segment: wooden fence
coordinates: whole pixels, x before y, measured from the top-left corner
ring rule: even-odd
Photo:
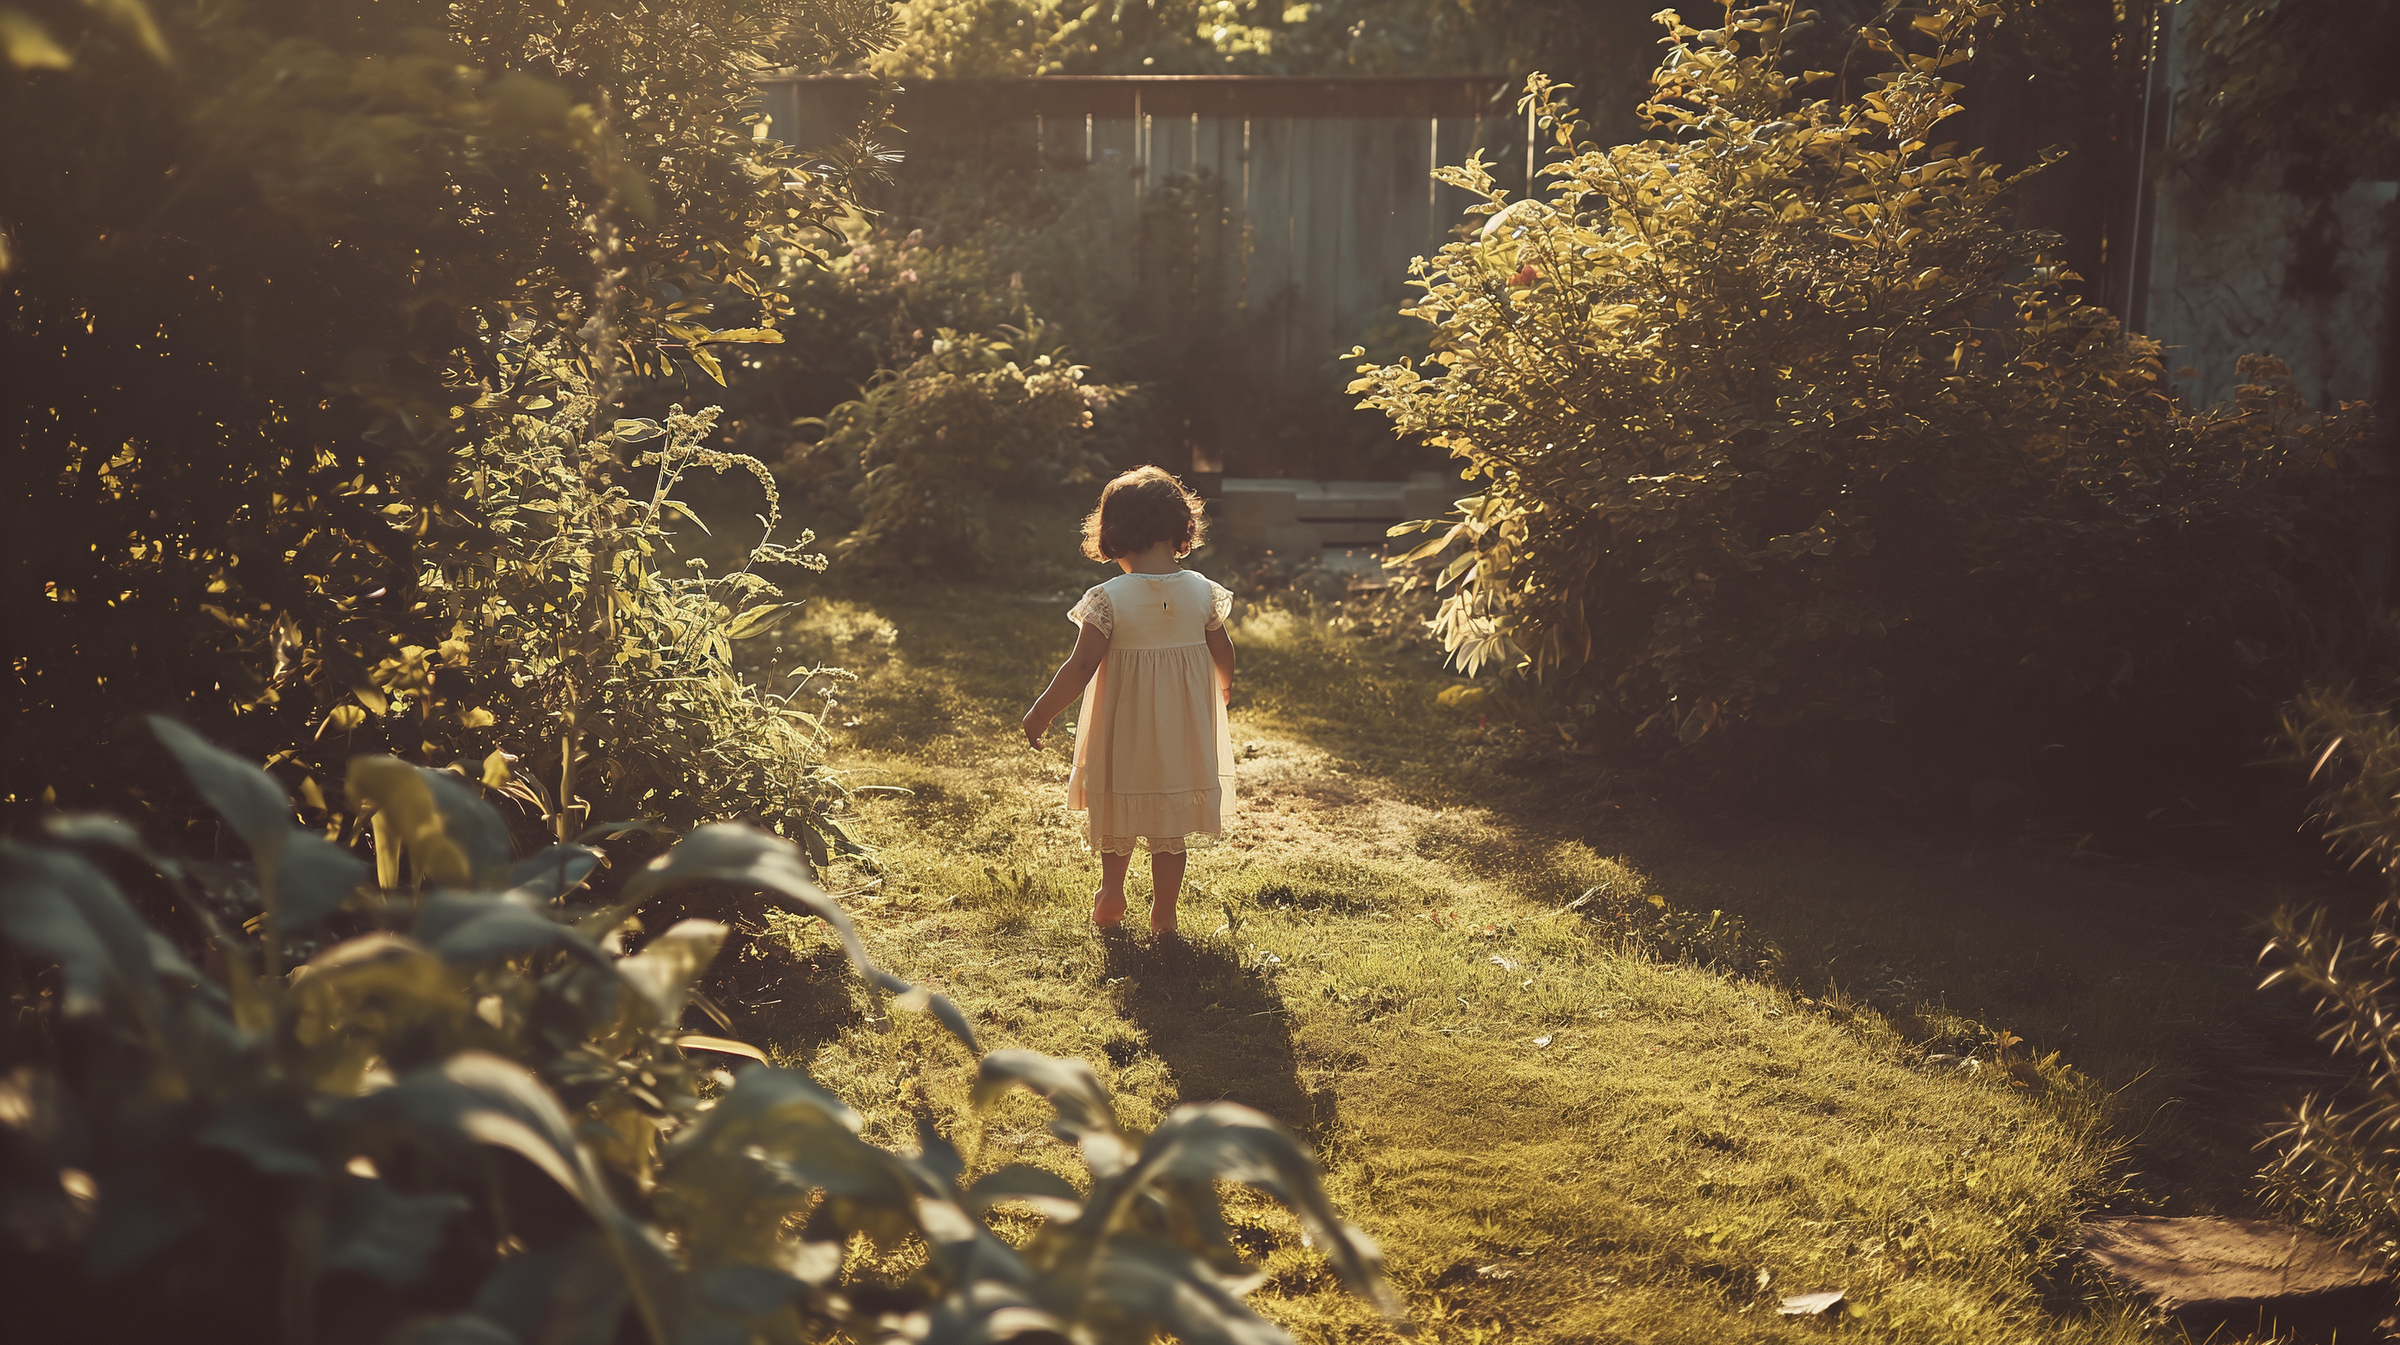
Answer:
[[[1433,182],[1430,171],[1482,149],[1514,186],[1522,178],[1527,128],[1499,77],[1377,78],[1180,77],[1074,77],[929,83],[903,90],[893,119],[905,130],[901,174],[937,172],[963,155],[1004,156],[1037,171],[1085,174],[1107,265],[1125,286],[1188,286],[1206,311],[1182,319],[1230,323],[1246,375],[1263,391],[1295,391],[1348,377],[1337,357],[1411,300],[1409,262],[1439,249],[1472,201],[1465,192]],[[836,76],[777,79],[764,85],[771,135],[803,150],[835,141],[855,127],[868,90],[858,79]]]

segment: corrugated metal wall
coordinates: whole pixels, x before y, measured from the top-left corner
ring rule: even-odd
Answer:
[[[1116,268],[1125,285],[1187,283],[1213,294],[1240,336],[1248,373],[1286,386],[1324,380],[1333,362],[1372,326],[1413,300],[1409,262],[1438,250],[1472,198],[1430,179],[1434,165],[1460,163],[1478,147],[1504,152],[1522,142],[1523,127],[1498,78],[1310,79],[1210,77],[1093,77],[918,86],[902,93],[894,119],[906,132],[902,171],[937,171],[944,158],[1000,138],[1033,148],[1037,171],[1087,173],[1113,252],[1094,261]],[[771,81],[765,88],[771,134],[803,149],[828,142],[854,126],[865,88],[852,80],[830,77]],[[1156,255],[1166,246],[1190,250],[1189,258]]]

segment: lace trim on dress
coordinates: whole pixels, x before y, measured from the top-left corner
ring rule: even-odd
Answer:
[[[1211,592],[1211,613],[1205,624],[1206,629],[1214,630],[1222,628],[1230,614],[1234,596],[1227,590],[1212,581],[1208,581]]]
[[[1194,833],[1189,835],[1159,838],[1132,836],[1102,836],[1097,845],[1089,847],[1099,853],[1130,855],[1136,852],[1137,848],[1146,847],[1152,854],[1170,854],[1185,853],[1190,849],[1205,848],[1217,839],[1208,833]]]
[[[1113,607],[1103,585],[1091,587],[1070,610],[1067,617],[1070,621],[1094,626],[1105,636],[1113,637]]]

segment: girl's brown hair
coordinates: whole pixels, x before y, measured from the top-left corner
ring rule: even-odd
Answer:
[[[1089,559],[1103,563],[1139,553],[1162,541],[1175,543],[1179,556],[1197,548],[1205,539],[1204,503],[1168,472],[1149,464],[1118,475],[1104,487],[1098,504],[1084,520],[1082,550]]]

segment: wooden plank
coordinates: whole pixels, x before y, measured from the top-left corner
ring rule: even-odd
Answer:
[[[1288,346],[1288,326],[1293,270],[1291,250],[1291,169],[1293,149],[1288,121],[1258,118],[1250,123],[1250,206],[1247,212],[1247,318],[1252,337],[1251,364],[1261,382],[1269,387],[1280,383]]]
[[[1197,190],[1215,192],[1215,203],[1170,269],[1180,275],[1188,264],[1214,298],[1237,343],[1234,362],[1262,393],[1314,384],[1368,325],[1421,297],[1409,270],[1416,257],[1434,257],[1463,223],[1471,195],[1430,181],[1434,165],[1462,163],[1481,143],[1502,171],[1521,170],[1522,120],[1465,97],[1491,82],[1451,82],[1446,103],[1384,107],[1325,92],[1277,95],[1305,115],[1260,116],[1254,103],[1215,104],[1181,86],[1135,79],[1072,89],[1055,85],[1033,102],[989,101],[999,86],[944,94],[957,108],[981,107],[980,120],[950,128],[923,121],[917,138],[931,155],[911,156],[934,170],[943,143],[999,143],[1021,133],[1027,147],[1039,136],[1043,172],[1082,173],[1083,211],[1103,283],[1140,284],[1143,199],[1166,181],[1199,175]],[[811,98],[828,106],[856,89],[769,83],[761,92],[774,130],[812,122]],[[1325,115],[1363,109],[1377,115]]]
[[[1087,171],[1094,175],[1093,205],[1104,214],[1104,222],[1096,222],[1094,233],[1110,242],[1104,261],[1122,285],[1130,285],[1138,273],[1138,179],[1135,174],[1137,137],[1131,117],[1094,117],[1090,129],[1094,157]]]

